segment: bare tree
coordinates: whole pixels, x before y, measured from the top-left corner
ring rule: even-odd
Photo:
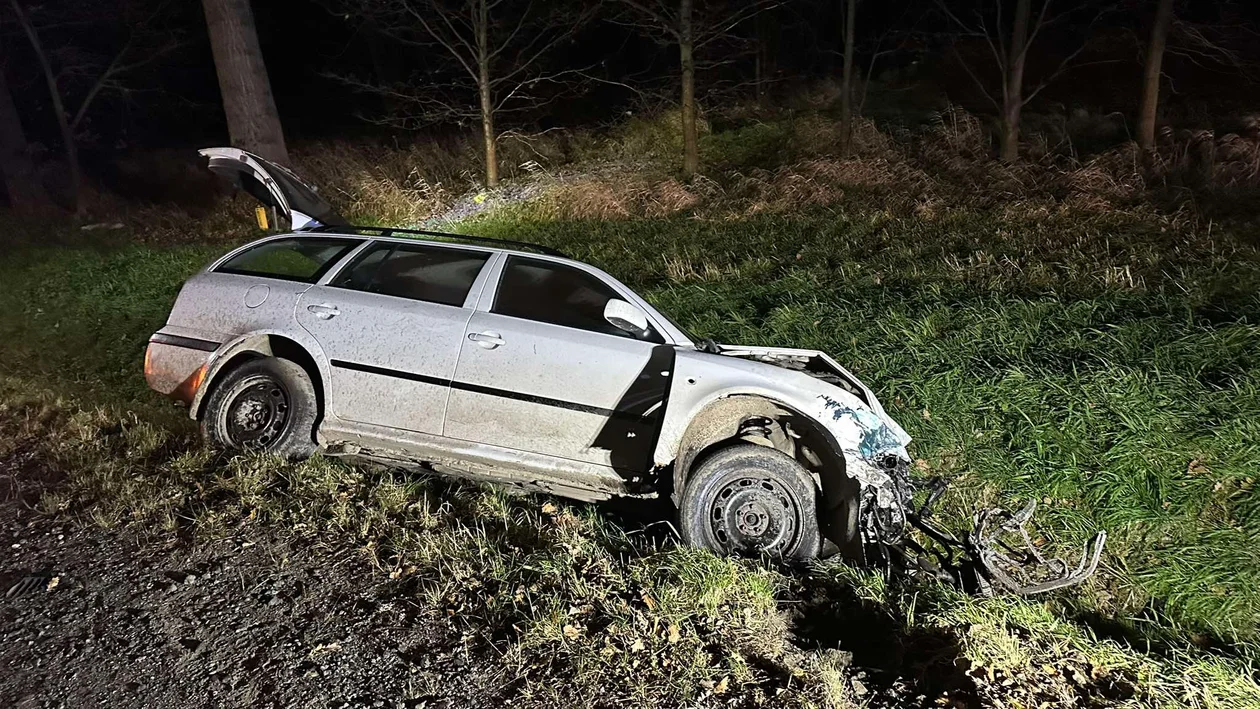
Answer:
[[[683,176],[690,178],[699,170],[696,87],[696,53],[723,39],[730,39],[732,30],[745,21],[778,4],[778,0],[733,0],[729,3],[718,0],[700,0],[698,7],[695,0],[668,0],[618,0],[627,11],[618,21],[644,30],[651,36],[665,39],[668,43],[677,44],[679,51],[681,82],[681,115],[683,139]]]
[[[85,206],[82,197],[82,175],[76,137],[90,107],[104,90],[124,90],[121,77],[156,60],[179,45],[177,40],[169,35],[153,44],[133,31],[108,62],[99,57],[90,56],[73,46],[64,46],[49,50],[42,41],[36,21],[19,0],[10,0],[10,4],[39,64],[62,139],[70,176],[70,192],[72,208],[76,215],[82,215]],[[75,78],[87,80],[73,112],[67,103],[70,86]],[[154,17],[120,19],[134,27],[142,27]],[[58,54],[65,59],[60,71],[54,68],[54,58]]]
[[[770,13],[763,13],[756,18],[755,32],[756,36],[756,46],[754,60],[754,93],[755,99],[759,105],[764,104],[768,95],[766,90],[767,84],[771,82],[775,73],[775,56],[774,37],[777,27],[771,25],[770,21],[772,17]]]
[[[286,144],[258,39],[253,15],[249,0],[202,0],[231,142],[236,146],[284,164],[289,162]]]
[[[1211,71],[1228,71],[1253,79],[1260,67],[1247,51],[1260,35],[1249,15],[1247,2],[1219,2],[1212,6],[1213,13],[1199,13],[1199,18],[1193,21],[1179,16],[1173,0],[1158,0],[1145,50],[1142,85],[1138,113],[1137,143],[1146,151],[1154,147],[1155,126],[1159,108],[1163,61],[1165,55],[1174,55],[1183,61]]]
[[[11,206],[20,209],[34,207],[44,202],[44,195],[38,185],[25,134],[3,71],[0,71],[0,174]]]
[[[1137,141],[1140,147],[1146,150],[1153,148],[1155,128],[1159,99],[1159,91],[1162,72],[1161,68],[1169,30],[1173,17],[1173,0],[1159,0],[1146,49],[1143,71],[1143,80],[1138,115]]]
[[[844,36],[843,63],[841,90],[841,154],[845,156],[850,155],[852,145],[853,93],[853,61],[855,38],[856,10],[857,0],[844,0],[845,12],[843,31]]]
[[[593,15],[593,7],[571,11],[560,2],[514,3],[500,0],[347,0],[342,4],[354,10],[357,17],[368,18],[378,30],[406,44],[438,48],[453,64],[453,82],[434,81],[439,72],[429,72],[423,80],[386,84],[372,84],[348,77],[340,77],[360,88],[381,94],[399,108],[383,121],[406,128],[427,123],[478,121],[485,156],[485,182],[490,188],[499,185],[497,116],[506,112],[536,108],[559,94],[557,86],[585,75],[585,69],[570,67],[554,70],[547,68],[548,53],[571,38]]]
[[[1006,0],[981,0],[969,20],[958,14],[943,0],[937,0],[937,6],[963,36],[984,39],[1000,76],[1000,96],[995,96],[976,71],[960,53],[955,52],[960,64],[982,93],[999,111],[1001,130],[1001,158],[1007,162],[1017,162],[1022,109],[1048,85],[1070,67],[1087,45],[1083,40],[1030,90],[1025,90],[1025,71],[1028,53],[1038,35],[1049,26],[1067,18],[1077,7],[1057,14],[1049,13],[1054,0],[1040,0],[1038,11],[1033,15],[1033,0],[1014,0],[1014,12],[1008,28],[1004,19]]]

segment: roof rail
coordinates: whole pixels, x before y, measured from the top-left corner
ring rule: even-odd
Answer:
[[[425,236],[448,241],[501,245],[523,250],[532,250],[547,255],[569,258],[566,254],[550,247],[520,241],[425,230],[390,227],[347,225],[323,225],[305,231],[312,233],[362,234],[367,235],[375,234],[384,237],[389,237],[398,234]]]

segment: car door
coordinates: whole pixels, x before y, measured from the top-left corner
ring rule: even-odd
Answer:
[[[465,330],[480,289],[479,277],[495,252],[427,244],[380,241],[367,246],[325,284],[314,286],[302,295],[295,311],[298,322],[318,341],[331,367],[331,386],[326,398],[330,411],[339,419],[440,436],[450,380],[454,373]]]
[[[505,256],[496,290],[485,295],[468,323],[452,385],[444,432],[448,437],[609,466],[625,471],[643,471],[649,459],[672,373],[673,349],[652,329],[637,338],[611,325],[602,316],[608,299],[623,297],[608,283],[594,273],[560,262],[516,255]]]

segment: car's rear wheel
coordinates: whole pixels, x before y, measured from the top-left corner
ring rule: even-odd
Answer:
[[[817,519],[815,486],[804,468],[782,452],[755,444],[738,444],[720,450],[705,458],[688,478],[680,506],[680,531],[685,542],[724,554],[752,556],[766,555],[789,560],[803,560],[817,557],[822,538]]]
[[[273,356],[248,361],[228,371],[210,393],[201,423],[202,436],[213,446],[234,450],[265,452],[296,459],[307,457],[315,450],[314,429],[318,413],[316,394],[310,377],[304,369],[292,361]]]

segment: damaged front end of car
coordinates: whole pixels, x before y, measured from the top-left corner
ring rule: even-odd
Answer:
[[[863,408],[848,406],[838,398],[822,396],[822,403],[833,419],[832,426],[841,430],[840,443],[848,463],[847,475],[860,483],[858,522],[867,564],[882,565],[889,573],[896,571],[932,577],[972,593],[1033,595],[1078,584],[1096,573],[1107,534],[1101,530],[1092,537],[1075,563],[1043,554],[1030,529],[1036,508],[1035,499],[1016,512],[998,508],[983,508],[972,515],[972,529],[957,535],[936,522],[932,511],[947,487],[940,477],[926,482],[923,503],[915,505],[916,486],[910,475],[910,459],[904,447],[909,438],[885,418]]]
[[[888,570],[935,577],[971,592],[1035,594],[1081,583],[1096,571],[1107,534],[1100,531],[1090,540],[1076,564],[1044,555],[1029,530],[1036,507],[1033,501],[1017,512],[996,508],[981,509],[972,515],[972,529],[956,535],[936,522],[932,510],[946,488],[940,478],[927,482],[923,503],[915,506],[916,486],[910,475],[909,436],[884,410],[873,391],[826,353],[813,350],[722,345],[717,350],[727,357],[749,360],[808,375],[816,383],[810,388],[817,393],[810,411],[827,429],[843,457],[848,491],[856,487],[857,501],[855,516],[848,505],[829,504],[827,515],[834,509],[843,533],[832,536],[858,539],[841,552],[869,565],[882,565]]]

